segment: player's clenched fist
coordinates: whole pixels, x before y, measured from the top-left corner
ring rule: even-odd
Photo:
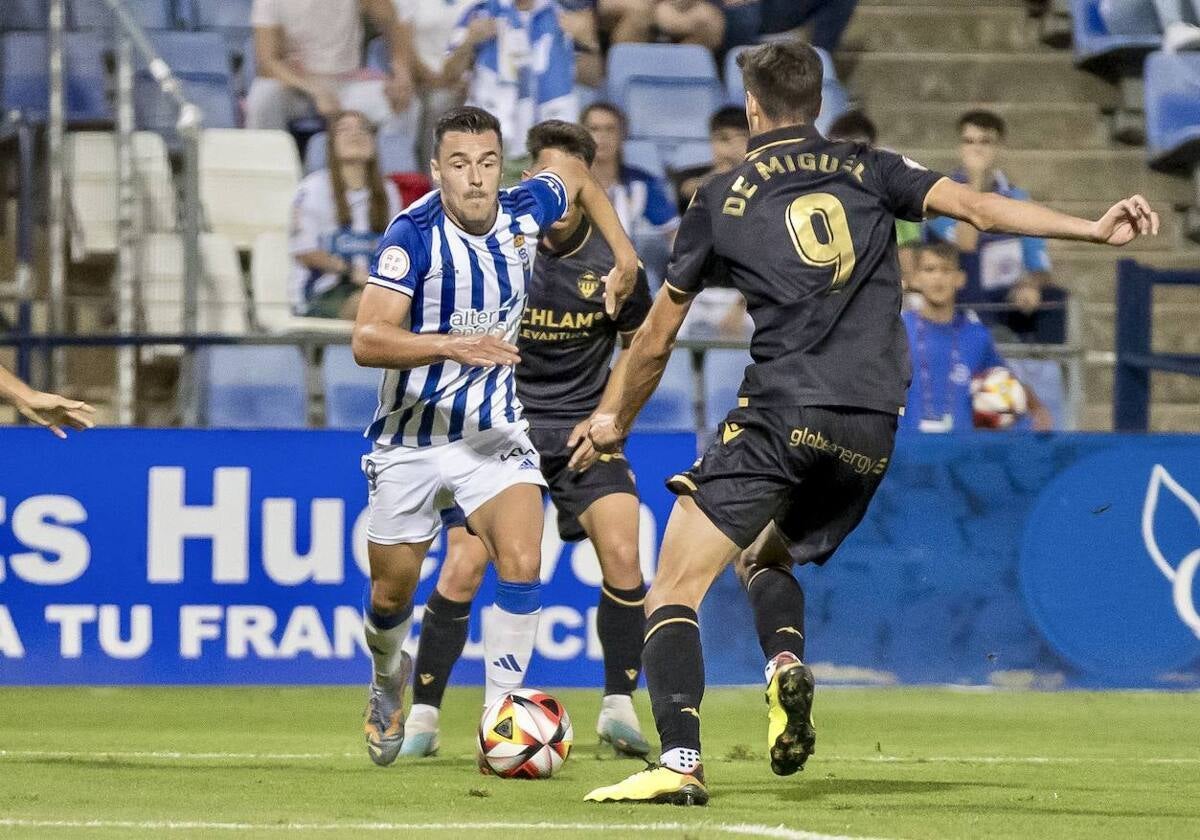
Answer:
[[[1142,195],[1135,195],[1114,205],[1098,220],[1094,223],[1094,241],[1116,246],[1123,246],[1139,236],[1157,236],[1160,224],[1159,217]]]
[[[592,416],[588,433],[588,437],[596,451],[607,454],[619,451],[626,435],[624,431],[617,424],[615,414],[599,413]]]
[[[497,366],[514,365],[520,361],[517,347],[501,339],[489,334],[479,334],[466,336],[456,336],[451,339],[448,355],[451,359],[463,365],[488,368]]]

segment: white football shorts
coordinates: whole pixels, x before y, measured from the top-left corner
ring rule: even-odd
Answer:
[[[527,424],[523,421],[494,428],[451,443],[425,447],[379,446],[362,458],[362,469],[368,480],[369,495],[368,538],[371,542],[387,545],[417,543],[432,539],[441,528],[440,511],[456,503],[468,517],[482,505],[509,487],[519,484],[531,484],[547,487],[540,469],[540,457],[527,435]]]

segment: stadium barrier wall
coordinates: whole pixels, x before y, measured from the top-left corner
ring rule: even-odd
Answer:
[[[42,430],[7,428],[0,438],[0,684],[361,684],[368,676],[359,613],[364,584],[366,487],[358,463],[368,444],[354,433],[105,429],[58,442]],[[862,684],[954,683],[1010,687],[1200,687],[1200,436],[982,434],[901,437],[891,469],[864,523],[826,567],[799,570],[808,598],[808,657],[823,681]],[[544,539],[544,609],[530,683],[542,686],[592,686],[602,683],[600,651],[593,627],[600,574],[590,545],[562,545],[550,515]],[[716,584],[701,613],[710,684],[758,683],[762,665],[744,597],[729,573]],[[672,500],[661,478],[692,460],[696,439],[687,433],[632,437],[627,451],[643,492],[643,565],[650,575]],[[462,685],[482,682],[479,608],[475,608],[468,649],[453,678]],[[431,591],[442,551],[437,543],[423,569],[418,603]],[[478,601],[489,604],[494,581],[489,574]]]

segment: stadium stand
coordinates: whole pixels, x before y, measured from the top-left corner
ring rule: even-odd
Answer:
[[[141,247],[142,297],[144,330],[155,333],[178,334],[183,330],[181,302],[184,295],[184,244],[181,236],[173,233],[149,233],[143,239]],[[246,302],[241,269],[236,250],[228,238],[218,234],[203,234],[200,241],[201,255],[204,267],[204,281],[198,289],[198,319],[200,332],[237,334],[246,332]],[[172,352],[162,355],[178,355],[178,348],[170,348]]]
[[[3,71],[0,75],[0,83],[3,87],[2,104],[5,111],[20,110],[28,120],[38,121],[45,120],[48,104],[47,42],[45,34],[38,32],[7,32],[0,41],[0,50],[3,54]],[[101,35],[94,33],[66,33],[64,37],[65,52],[69,57],[65,67],[65,91],[67,120],[76,124],[112,121],[112,111],[106,95],[107,77],[104,55],[106,47]]]
[[[48,17],[48,9],[47,0],[6,0],[0,7],[0,31],[27,30],[39,30],[45,28]]]
[[[307,388],[303,355],[298,348],[289,346],[268,346],[264,347],[208,347],[197,353],[202,424],[213,427],[246,428],[303,428],[307,426]]]
[[[1200,162],[1200,54],[1154,52],[1148,57],[1145,64],[1145,109],[1147,144],[1147,156],[1150,166],[1158,171],[1188,173]]]
[[[137,23],[145,29],[154,30],[173,29],[176,23],[172,0],[124,0],[123,4]],[[112,27],[112,13],[108,5],[102,0],[70,0],[68,7],[68,25],[75,30],[105,29]]]
[[[706,427],[714,430],[728,412],[737,406],[738,391],[746,367],[753,362],[748,352],[741,350],[710,350],[705,353],[704,378],[706,397]]]
[[[204,31],[213,31],[222,35],[230,49],[241,51],[242,46],[251,33],[250,15],[252,0],[190,0],[190,9],[182,16],[191,28]]]
[[[1114,112],[1111,133],[1113,140],[1139,146],[1145,139],[1141,104],[1142,94],[1140,81],[1142,74],[1142,64],[1146,56],[1161,45],[1161,37],[1158,33],[1138,34],[1113,34],[1101,15],[1099,0],[1072,0],[1075,65],[1118,85],[1120,101]]]
[[[77,261],[115,253],[118,236],[118,173],[114,135],[106,132],[72,132],[67,137],[67,195],[70,211],[72,257]],[[176,210],[175,193],[166,146],[160,134],[142,131],[134,133],[133,144],[134,165],[137,176],[137,230],[174,231],[176,227]]]
[[[653,432],[692,431],[695,425],[693,410],[693,389],[689,354],[673,353],[669,361],[658,386],[635,423],[635,432]]]
[[[265,231],[284,230],[288,222],[291,204],[301,173],[299,155],[291,136],[285,132],[230,129],[209,129],[204,131],[200,144],[200,191],[208,224],[213,231],[229,236],[239,250],[250,251],[258,234]]]
[[[322,366],[322,380],[325,397],[325,425],[330,428],[349,429],[361,429],[369,424],[377,405],[380,379],[377,371],[358,366],[348,345],[329,346],[325,351]]]
[[[650,141],[638,139],[626,140],[623,149],[624,161],[628,164],[644,170],[658,177],[665,177],[665,171],[657,145]]]
[[[849,108],[849,97],[838,78],[837,70],[832,57],[827,51],[817,48],[817,52],[821,56],[823,69],[822,109],[817,121],[818,127],[825,131],[838,116]],[[743,46],[728,51],[724,63],[724,72],[726,95],[729,103],[740,105],[744,99],[742,74],[737,64],[737,56],[749,47]]]
[[[210,32],[151,32],[152,45],[182,84],[184,96],[203,111],[204,125],[209,128],[234,128],[237,124],[237,108],[233,95],[230,60],[224,40],[219,34]],[[179,114],[175,102],[163,93],[148,67],[142,67],[136,76],[134,97],[139,128],[160,132],[172,139]]]
[[[723,93],[718,77],[715,60],[709,51],[694,45],[616,44],[609,52],[607,70],[609,99],[629,116],[630,139],[646,139],[658,143],[661,151],[676,141],[707,138],[707,118],[722,103]]]

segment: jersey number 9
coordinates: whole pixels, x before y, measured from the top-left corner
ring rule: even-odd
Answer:
[[[832,268],[833,274],[830,291],[836,291],[850,278],[856,263],[852,238],[843,205],[837,197],[828,193],[813,193],[798,197],[789,205],[786,217],[787,225],[793,244],[802,260],[807,264],[819,268]],[[824,242],[813,224],[818,217],[822,220]]]

